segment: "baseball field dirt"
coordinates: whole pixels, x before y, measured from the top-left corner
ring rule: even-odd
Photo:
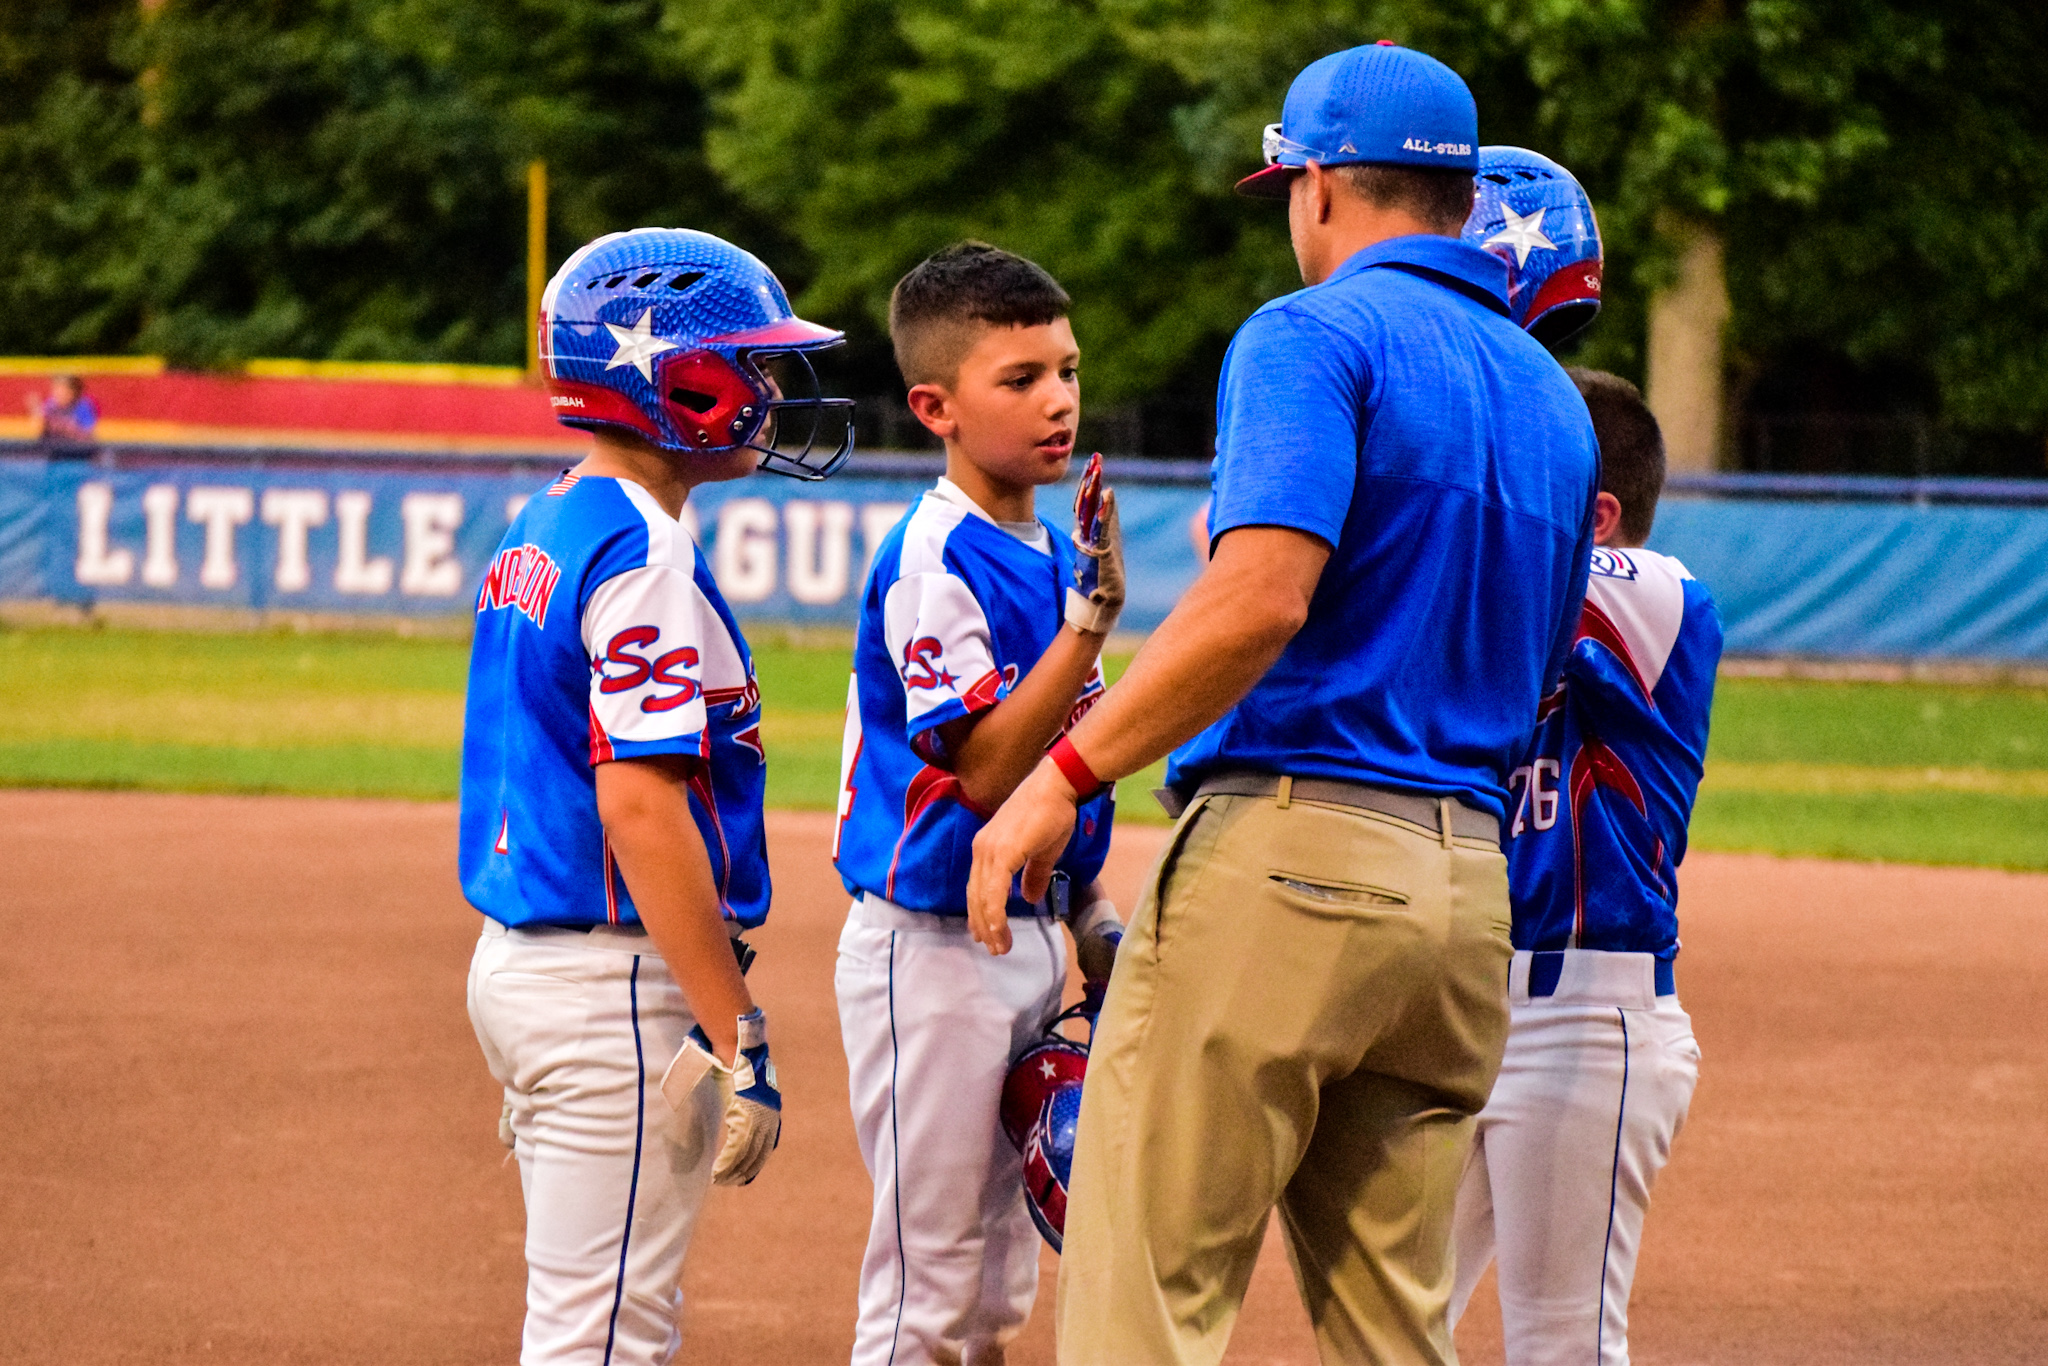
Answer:
[[[453,806],[396,802],[0,791],[0,1095],[0,1361],[96,1363],[509,1363],[516,1358],[521,1289],[519,1188],[494,1134],[498,1102],[464,1016],[464,974],[477,923],[453,883]],[[1701,854],[1685,865],[1680,988],[1704,1050],[1702,1085],[1650,1215],[1632,1317],[1635,1360],[1650,1366],[2040,1362],[2048,1356],[2048,876]],[[831,986],[831,954],[845,902],[828,863],[830,816],[771,816],[777,899],[754,982],[770,1013],[789,1112],[782,1149],[754,1188],[714,1192],[686,1273],[685,1361],[752,1365],[844,1361],[868,1199],[847,1113]],[[1278,1246],[1270,1244],[1228,1360],[1306,1364],[1314,1355]],[[1108,878],[1126,905],[1163,832],[1136,828],[1122,836]],[[1499,1361],[1498,1322],[1485,1289],[1459,1339],[1467,1363]],[[1050,1363],[1050,1254],[1046,1294],[1012,1363]]]

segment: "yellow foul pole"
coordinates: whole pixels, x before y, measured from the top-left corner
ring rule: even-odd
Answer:
[[[529,375],[538,378],[540,371],[538,320],[547,279],[547,177],[545,161],[535,160],[529,163],[527,175],[528,201],[527,230],[527,294],[528,298],[527,367]]]

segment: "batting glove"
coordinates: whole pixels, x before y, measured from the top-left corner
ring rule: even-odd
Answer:
[[[1092,457],[1082,477],[1075,498],[1076,527],[1073,538],[1078,554],[1074,572],[1074,585],[1066,593],[1065,622],[1080,632],[1106,634],[1113,630],[1126,598],[1126,581],[1121,532],[1113,490],[1102,485],[1102,458],[1099,452]]]
[[[1112,901],[1104,897],[1092,903],[1069,923],[1076,945],[1076,955],[1083,978],[1084,1004],[1088,1006],[1091,1014],[1099,1011],[1107,990],[1125,928]]]
[[[778,1144],[781,1125],[781,1096],[767,1041],[765,1014],[759,1007],[738,1019],[738,1047],[732,1066],[721,1064],[708,1049],[702,1030],[694,1030],[662,1079],[662,1091],[672,1110],[686,1114],[692,1094],[708,1076],[714,1084],[723,1131],[722,1144],[711,1171],[715,1185],[750,1185]]]

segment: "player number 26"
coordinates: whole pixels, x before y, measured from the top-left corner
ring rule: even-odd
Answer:
[[[648,625],[630,627],[614,635],[606,646],[604,657],[606,662],[627,669],[623,674],[605,674],[599,690],[606,695],[632,690],[648,684],[675,687],[680,691],[663,695],[651,695],[640,700],[640,710],[650,713],[666,712],[691,701],[700,694],[699,684],[679,670],[697,667],[700,653],[693,647],[679,647],[652,659],[633,651],[651,646],[659,639],[659,628]]]
[[[1511,837],[1520,836],[1526,828],[1525,821],[1539,831],[1551,829],[1556,823],[1559,799],[1556,782],[1560,774],[1559,760],[1538,758],[1532,764],[1518,767],[1510,774],[1510,787],[1519,793],[1510,832]]]

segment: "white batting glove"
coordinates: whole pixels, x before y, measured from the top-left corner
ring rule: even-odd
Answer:
[[[1106,634],[1113,630],[1126,599],[1126,579],[1120,527],[1113,490],[1102,487],[1101,454],[1094,454],[1082,477],[1075,498],[1076,527],[1073,538],[1078,554],[1074,572],[1075,583],[1066,594],[1064,616],[1066,623],[1081,632]]]
[[[781,1097],[767,1042],[765,1014],[759,1007],[738,1019],[738,1049],[730,1068],[715,1059],[693,1032],[663,1077],[662,1092],[677,1115],[689,1115],[692,1095],[708,1076],[714,1085],[724,1137],[711,1174],[716,1185],[744,1185],[752,1183],[779,1142],[781,1122]]]
[[[1112,901],[1102,897],[1071,918],[1070,927],[1075,939],[1077,960],[1086,985],[1105,987],[1112,972],[1125,928]]]

